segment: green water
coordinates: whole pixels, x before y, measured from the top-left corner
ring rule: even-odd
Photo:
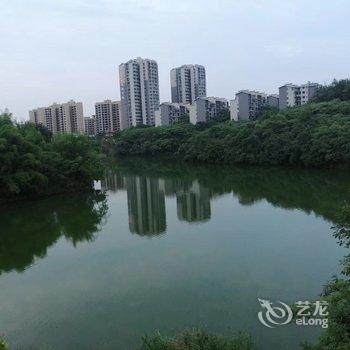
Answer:
[[[257,316],[260,307],[257,298],[290,302],[317,298],[323,286],[339,269],[338,262],[345,253],[332,236],[331,227],[350,187],[350,178],[343,171],[293,170],[274,168],[235,168],[195,167],[147,162],[116,165],[100,184],[107,194],[61,196],[40,201],[7,206],[0,211],[0,330],[13,349],[133,349],[139,346],[141,335],[159,330],[169,336],[190,327],[204,327],[213,331],[230,335],[238,331],[249,331],[259,344],[259,349],[297,349],[300,341],[316,339],[321,328],[290,325],[269,329],[259,323]]]

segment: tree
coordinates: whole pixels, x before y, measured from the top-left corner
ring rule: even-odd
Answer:
[[[22,199],[32,199],[55,193],[92,188],[93,181],[98,179],[102,173],[102,167],[98,155],[92,142],[88,137],[81,135],[59,135],[54,138],[46,128],[30,123],[18,124],[12,121],[9,115],[0,115],[0,202]]]
[[[336,99],[338,99],[342,101],[350,100],[350,79],[344,79],[339,81],[335,80],[328,86],[327,85],[319,87],[312,99],[312,101],[317,102],[323,102],[330,101]]]
[[[304,166],[325,167],[344,166],[350,164],[350,101],[332,101],[319,103],[310,103],[300,107],[278,111],[272,108],[268,108],[261,111],[256,120],[243,122],[226,121],[222,122],[214,121],[195,125],[189,124],[180,124],[164,127],[149,127],[145,129],[133,128],[118,133],[115,137],[115,153],[119,155],[158,156],[174,157],[190,161],[197,161],[210,163],[245,164],[299,165]]]

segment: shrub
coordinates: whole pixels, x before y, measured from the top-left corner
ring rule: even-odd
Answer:
[[[143,339],[143,343],[140,350],[251,350],[255,348],[255,346],[251,339],[248,335],[242,333],[231,337],[226,337],[202,330],[193,329],[185,332],[173,338],[169,338],[157,333],[151,336],[145,336]]]

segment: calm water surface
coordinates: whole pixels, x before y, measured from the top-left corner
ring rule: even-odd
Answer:
[[[12,348],[55,349],[134,349],[139,346],[141,335],[158,330],[170,336],[189,327],[202,327],[229,335],[239,331],[249,331],[259,344],[259,349],[297,349],[300,341],[316,339],[320,328],[288,325],[271,330],[259,324],[257,314],[260,308],[257,298],[290,302],[317,298],[324,284],[339,271],[338,262],[345,253],[332,236],[331,228],[350,187],[350,179],[344,172],[292,170],[273,168],[233,168],[193,167],[143,162],[113,166],[101,183],[104,194],[62,196],[35,202],[12,205],[0,211],[0,330]]]

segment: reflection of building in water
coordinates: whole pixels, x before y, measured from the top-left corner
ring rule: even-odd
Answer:
[[[172,179],[174,178],[168,179],[170,178],[166,178],[164,179],[160,179],[159,181],[161,190],[163,190],[166,196],[175,196],[178,192],[187,191],[191,188],[192,184],[192,181],[185,180],[177,178]]]
[[[128,176],[126,179],[126,185],[128,202],[129,224],[130,232],[142,235],[150,235],[159,234],[165,232],[166,228],[165,196],[164,191],[160,189],[159,179],[137,176]]]
[[[127,190],[129,225],[130,232],[142,235],[155,235],[160,234],[166,231],[166,219],[165,196],[176,196],[177,202],[177,214],[179,220],[190,222],[197,222],[209,220],[211,216],[211,209],[210,204],[211,192],[208,188],[204,187],[197,181],[179,178],[152,178],[144,176],[125,174],[121,171],[109,171],[101,182],[101,189],[115,192],[119,190]]]
[[[101,186],[102,190],[109,190],[114,192],[125,189],[125,183],[126,181],[124,176],[122,176],[120,172],[107,171],[105,178],[101,181]]]
[[[194,181],[192,185],[189,189],[185,188],[183,191],[177,193],[177,211],[179,220],[182,220],[190,222],[202,221],[209,220],[211,216],[210,197],[210,190],[200,185],[198,181]]]

